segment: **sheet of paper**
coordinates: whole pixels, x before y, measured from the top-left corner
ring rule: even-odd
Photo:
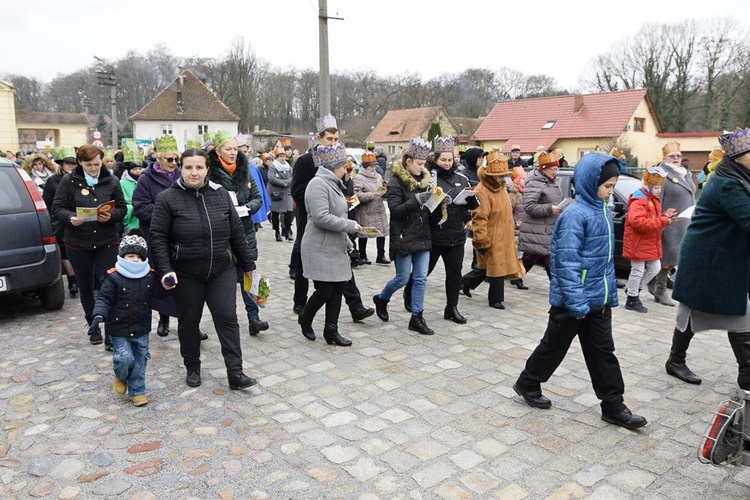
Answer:
[[[453,200],[453,203],[458,204],[460,204],[468,197],[477,195],[477,191],[473,189],[468,188],[464,188],[460,193],[459,192]]]
[[[692,218],[695,207],[695,205],[693,205],[684,210],[680,213],[678,214],[676,218],[681,219],[688,219]]]
[[[232,191],[228,191],[231,199],[236,211],[241,218],[250,216],[249,210],[246,206],[242,206],[238,205],[238,202],[236,192]]]
[[[446,193],[441,191],[441,193],[437,194],[433,192],[431,196],[425,205],[429,210],[431,212],[433,212],[446,196]]]
[[[361,203],[359,199],[356,194],[350,197],[346,197],[347,203],[348,201],[349,206],[348,210],[352,210],[358,206]]]
[[[574,201],[573,198],[569,197],[567,197],[563,199],[557,206],[563,209],[569,205]]]
[[[80,218],[86,222],[96,221],[98,216],[96,207],[76,207],[76,217]]]
[[[361,231],[358,233],[360,234],[367,238],[373,238],[382,237],[384,236],[382,232],[376,228],[374,227],[363,227]]]

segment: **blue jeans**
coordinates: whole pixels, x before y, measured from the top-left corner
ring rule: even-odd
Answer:
[[[111,338],[113,345],[113,367],[115,375],[118,379],[127,383],[128,395],[133,396],[144,395],[146,390],[145,383],[146,369],[147,361],[150,357],[149,350],[149,335],[146,334],[135,337],[112,336]]]
[[[394,256],[394,263],[396,271],[396,275],[385,286],[379,295],[382,300],[389,301],[393,294],[399,289],[406,285],[411,275],[413,276],[412,296],[412,314],[415,315],[423,312],[427,277],[429,264],[430,251],[420,251],[410,254],[404,254],[396,252]]]
[[[238,282],[239,282],[241,291],[241,295],[243,300],[248,317],[248,319],[259,319],[259,309],[256,303],[251,299],[249,294],[245,292],[243,288],[244,272],[241,266],[236,266]]]

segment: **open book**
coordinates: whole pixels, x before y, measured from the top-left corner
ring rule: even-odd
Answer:
[[[383,233],[375,227],[364,227],[357,233],[362,237],[371,238],[384,237]]]
[[[453,201],[454,204],[460,204],[468,197],[477,195],[477,190],[469,188],[464,188],[461,192],[457,194]]]
[[[570,197],[565,197],[557,206],[562,209],[564,209],[565,208],[574,201],[574,199]]]
[[[76,217],[80,218],[84,220],[84,222],[97,221],[99,215],[107,213],[113,211],[115,208],[115,200],[111,200],[94,207],[76,207]]]

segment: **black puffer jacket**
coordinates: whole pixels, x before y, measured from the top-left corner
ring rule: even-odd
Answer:
[[[110,246],[118,243],[119,239],[117,225],[124,217],[127,211],[127,207],[118,179],[103,166],[100,173],[97,185],[93,187],[87,185],[84,175],[83,168],[79,165],[70,173],[62,177],[54,197],[52,208],[52,215],[64,225],[64,243],[89,250]],[[115,207],[108,222],[91,221],[74,227],[69,220],[76,215],[76,207],[96,207],[110,200],[115,200]]]
[[[388,183],[386,197],[390,213],[390,242],[389,251],[392,259],[396,252],[404,254],[410,254],[420,251],[431,250],[431,242],[429,218],[430,212],[426,207],[421,206],[415,196],[416,193],[426,191],[430,180],[430,173],[425,167],[419,177],[412,176],[400,162],[393,165],[393,174]]]
[[[207,280],[218,275],[234,266],[232,254],[236,256],[245,272],[250,272],[256,268],[247,241],[242,223],[226,190],[217,184],[208,182],[198,189],[187,188],[179,178],[173,186],[157,195],[151,222],[151,249],[159,276],[175,271],[178,277],[182,274],[195,279]]]
[[[467,204],[463,205],[451,204],[447,206],[448,218],[442,225],[438,225],[443,213],[439,206],[429,216],[432,246],[450,247],[463,245],[466,240],[465,224],[471,220],[470,210],[476,209],[478,205],[477,196],[466,198]],[[428,168],[433,169],[437,172],[437,183],[451,198],[455,198],[463,189],[470,186],[468,178],[457,172],[455,164],[451,169],[446,170],[433,163],[428,162]]]
[[[107,334],[111,336],[121,336],[136,337],[148,334],[151,330],[152,314],[151,303],[153,297],[165,297],[168,293],[161,285],[155,273],[151,271],[142,278],[135,279],[126,277],[120,274],[113,268],[109,270],[97,295],[93,316],[99,315],[104,318]]]

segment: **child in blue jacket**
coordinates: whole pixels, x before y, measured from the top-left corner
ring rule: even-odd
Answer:
[[[547,409],[551,407],[551,401],[542,395],[541,383],[547,382],[565,357],[573,339],[578,336],[596,395],[601,401],[602,420],[629,429],[637,429],[647,424],[646,418],[632,413],[623,402],[624,384],[612,337],[611,308],[618,306],[618,299],[613,261],[614,239],[612,216],[607,204],[620,173],[620,166],[614,156],[592,153],[583,157],[576,166],[575,187],[576,199],[559,217],[554,228],[551,246],[550,307],[548,325],[543,338],[528,360],[513,389],[532,407]]]

